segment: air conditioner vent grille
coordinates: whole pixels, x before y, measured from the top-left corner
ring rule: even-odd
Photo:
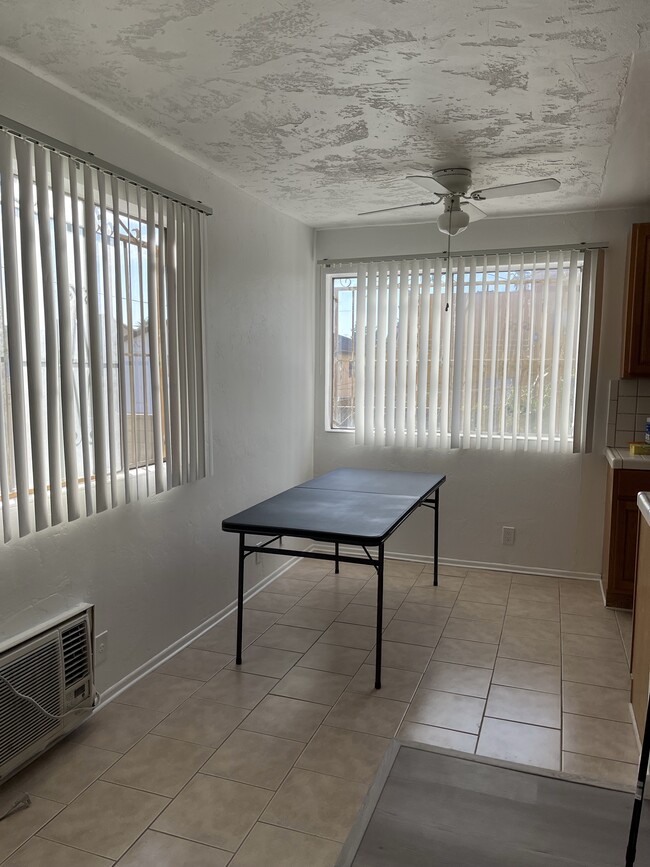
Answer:
[[[62,640],[65,685],[66,689],[79,681],[88,677],[90,670],[90,658],[87,626],[86,622],[82,621],[61,632]]]
[[[0,674],[19,692],[32,698],[53,715],[61,714],[60,684],[61,680],[61,662],[58,637],[54,637],[51,641],[40,646],[27,655],[0,667]],[[4,681],[0,679],[0,766],[20,753],[31,744],[59,727],[61,722],[45,715],[26,700],[16,696]]]

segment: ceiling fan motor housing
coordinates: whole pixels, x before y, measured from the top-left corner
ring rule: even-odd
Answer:
[[[436,171],[432,173],[432,177],[451,192],[457,195],[465,195],[469,190],[471,186],[472,177],[470,169],[464,168],[450,168]]]

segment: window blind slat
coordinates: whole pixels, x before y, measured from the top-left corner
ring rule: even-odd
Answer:
[[[53,222],[56,276],[56,290],[58,310],[58,337],[60,381],[61,415],[63,442],[64,474],[65,479],[77,480],[78,472],[75,435],[75,416],[74,375],[72,349],[73,343],[70,304],[70,278],[68,264],[65,192],[66,188],[65,163],[60,155],[52,153],[50,157],[50,163],[52,186]],[[78,489],[77,484],[66,484],[67,520],[76,520],[79,516]]]
[[[205,387],[203,357],[203,287],[205,283],[203,276],[204,264],[201,252],[202,246],[201,219],[197,211],[192,214],[193,222],[193,239],[194,243],[193,258],[194,269],[193,274],[194,300],[194,338],[193,349],[195,361],[197,405],[196,412],[197,420],[196,424],[197,432],[197,478],[204,478],[206,474],[205,427]]]
[[[505,316],[503,330],[503,342],[504,348],[503,361],[501,365],[500,413],[499,429],[501,434],[500,439],[500,451],[506,450],[506,421],[507,399],[508,365],[508,354],[510,327],[511,305],[511,293],[510,288],[511,284],[512,266],[511,255],[509,254],[507,259],[506,274],[504,285],[505,299],[504,303],[505,307]]]
[[[385,415],[386,397],[385,393],[386,379],[387,312],[388,300],[388,272],[386,264],[379,267],[379,280],[377,310],[376,350],[376,371],[374,405],[374,419],[375,445],[385,445],[386,439],[386,422]]]
[[[478,317],[480,324],[478,381],[477,390],[476,448],[480,449],[483,445],[483,408],[485,397],[485,367],[486,335],[488,303],[488,279],[487,256],[484,254],[482,269],[483,280],[482,291],[475,300],[476,308],[475,317]]]
[[[368,287],[368,270],[365,264],[359,263],[357,270],[357,318],[355,339],[354,343],[355,359],[355,443],[360,444],[365,443],[365,387],[366,355],[365,351],[366,341],[366,315]]]
[[[427,405],[429,362],[429,336],[431,292],[431,260],[425,259],[422,263],[422,282],[420,298],[419,321],[419,347],[417,397],[417,445],[421,447],[426,445],[427,435]]]
[[[404,446],[406,434],[407,369],[408,323],[409,298],[408,283],[409,265],[404,260],[400,265],[399,298],[399,329],[397,339],[396,405],[396,428],[395,445]]]
[[[22,386],[22,345],[17,283],[18,273],[15,239],[15,215],[12,140],[6,137],[0,137],[0,195],[1,209],[0,223],[2,243],[2,265],[4,269],[4,294],[0,283],[0,327],[2,331],[2,351],[4,368],[0,373],[0,492],[4,504],[9,501],[9,471],[14,469],[20,488],[28,491],[26,458],[19,469],[15,448],[10,451],[10,427],[15,442],[21,442],[15,435],[20,426],[15,414],[22,406],[22,402],[16,406],[16,410],[12,413],[5,390],[5,377],[9,371],[7,382],[15,400],[19,399],[10,385],[12,368],[20,370],[20,386]],[[2,508],[4,542],[12,538],[11,516],[9,508]],[[21,526],[19,530],[22,536],[25,525],[29,528],[29,515],[22,513],[26,497],[17,496]],[[3,329],[6,315],[7,329]]]
[[[33,166],[33,146],[30,141],[17,140],[15,144],[19,186],[19,213],[21,266],[25,336],[25,349],[27,376],[29,419],[28,435],[31,445],[32,477],[35,524],[37,530],[49,527],[47,484],[48,475],[44,431],[44,415],[42,399],[42,364],[40,348],[40,313],[41,303],[37,273],[35,231],[34,222],[35,214]]]
[[[517,267],[517,309],[515,355],[514,382],[512,417],[512,428],[511,449],[515,450],[519,444],[518,440],[520,407],[520,391],[521,369],[523,304],[524,296],[524,258],[522,252]],[[525,440],[522,444],[524,449],[528,448]]]
[[[565,301],[564,292],[565,281],[564,276],[564,269],[565,253],[561,250],[558,256],[557,278],[556,285],[554,315],[552,326],[551,381],[548,440],[548,451],[555,451],[557,417],[558,413],[558,377],[560,366],[560,347],[562,335],[562,321],[563,309]]]
[[[121,237],[122,231],[120,213],[120,181],[113,175],[111,183],[112,214],[114,229],[113,262],[113,280],[115,288],[115,305],[117,336],[118,397],[119,405],[119,439],[122,462],[125,502],[130,504],[131,498],[130,457],[127,406],[127,392],[126,369],[124,353],[125,333],[123,302],[125,288],[122,270],[123,266],[121,252],[122,242]]]
[[[575,403],[575,392],[569,385],[573,381],[574,347],[574,340],[565,340],[564,347],[563,372],[563,380],[566,385],[562,390],[560,412],[560,451],[568,451],[569,429],[573,427]],[[570,252],[569,263],[569,271],[567,285],[567,299],[568,305],[566,321],[566,333],[571,335],[575,332],[580,298],[580,289],[578,267],[578,252],[574,250]]]
[[[155,229],[156,223],[156,216],[161,217],[155,213],[153,193],[149,192],[147,196],[147,260],[148,272],[147,276],[149,319],[149,327],[148,332],[150,348],[153,428],[153,450],[155,470],[155,489],[157,494],[164,490],[163,452],[162,442],[160,369],[159,346],[160,335],[159,331],[158,292],[158,269],[156,259]]]
[[[169,364],[171,439],[168,449],[168,459],[172,466],[172,486],[181,485],[181,440],[179,362],[178,329],[177,272],[177,205],[169,201],[167,211],[166,279],[168,290],[169,344]]]
[[[185,318],[185,327],[184,331],[188,336],[186,343],[187,391],[188,445],[188,481],[195,481],[197,477],[198,449],[196,419],[196,380],[195,357],[192,338],[194,331],[194,313],[195,305],[193,287],[193,255],[194,251],[193,226],[188,210],[183,208],[185,255],[185,278],[184,282],[185,294],[184,314]]]
[[[463,379],[463,363],[466,315],[465,278],[465,259],[460,256],[456,268],[457,274],[455,288],[451,295],[452,301],[451,309],[453,318],[454,340],[454,362],[452,382],[451,409],[451,448],[458,448],[460,444],[461,422],[461,399]]]
[[[434,263],[433,280],[433,293],[431,315],[431,368],[429,378],[429,421],[427,433],[427,445],[431,447],[440,445],[438,431],[439,398],[440,392],[440,369],[442,290],[442,263],[440,259],[436,259]]]
[[[445,449],[449,447],[450,423],[450,404],[451,362],[453,303],[453,265],[450,273],[446,272],[444,284],[445,292],[441,300],[441,341],[442,363],[442,377],[440,385],[440,446]]]
[[[115,410],[113,357],[114,353],[112,324],[113,320],[112,302],[113,288],[109,266],[107,206],[106,199],[106,175],[100,171],[97,176],[99,195],[101,250],[101,282],[103,298],[105,379],[107,402],[107,431],[109,463],[111,504],[114,508],[117,504],[117,459],[115,445]]]
[[[388,285],[386,357],[385,411],[386,425],[386,445],[393,445],[395,441],[395,405],[396,383],[396,362],[397,320],[399,297],[399,264],[393,261],[389,266]]]
[[[495,433],[494,429],[495,417],[497,409],[496,375],[497,365],[497,352],[499,327],[500,277],[501,261],[497,253],[495,264],[493,296],[493,303],[492,320],[489,335],[489,350],[491,357],[488,392],[489,392],[487,413],[487,443],[489,449],[493,447]]]
[[[417,416],[416,395],[417,368],[418,352],[418,316],[420,292],[419,283],[419,277],[422,263],[418,262],[408,270],[408,324],[407,357],[406,434],[406,445],[411,448],[416,446],[416,420]]]
[[[128,472],[135,468],[135,499],[139,500],[141,496],[140,467],[140,436],[138,427],[136,410],[137,406],[135,369],[136,363],[136,353],[134,341],[135,321],[135,300],[133,296],[133,284],[138,280],[137,255],[135,264],[132,260],[132,252],[130,240],[132,236],[131,223],[136,221],[132,216],[138,205],[132,204],[130,194],[130,185],[125,183],[126,222],[125,231],[128,238],[125,255],[125,274],[127,318],[127,330],[128,380],[127,385],[130,409],[129,418],[129,425],[133,455],[128,465]]]
[[[93,514],[94,507],[92,477],[93,473],[92,468],[90,444],[90,407],[88,399],[88,385],[91,377],[87,374],[87,360],[89,356],[86,350],[86,332],[87,328],[84,296],[86,285],[83,277],[80,210],[82,211],[83,202],[79,195],[76,163],[70,159],[68,163],[69,169],[73,235],[74,283],[77,340],[78,395],[84,480],[84,491],[87,516]]]
[[[597,348],[600,336],[602,295],[602,285],[604,250],[592,250],[585,253],[581,290],[580,318],[576,370],[576,391],[573,451],[591,453],[593,445],[593,434],[597,372]]]
[[[474,392],[474,349],[476,302],[476,283],[477,277],[476,260],[474,256],[470,257],[467,303],[467,313],[464,368],[464,401],[462,427],[463,444],[467,447],[470,441],[472,414],[472,400]]]
[[[547,414],[547,410],[544,392],[546,364],[548,332],[550,279],[550,254],[545,254],[545,271],[543,291],[543,308],[540,365],[540,372],[538,388],[538,413],[537,436],[537,451],[542,451],[544,447],[544,431]]]
[[[186,293],[185,289],[186,269],[186,248],[185,227],[182,210],[177,209],[177,234],[176,238],[177,258],[177,314],[178,330],[177,334],[178,344],[180,415],[181,419],[179,451],[181,478],[181,483],[185,484],[188,480],[189,463],[188,420],[187,360],[186,331]]]
[[[526,448],[532,448],[530,427],[533,375],[535,341],[537,321],[536,322],[537,294],[537,253],[533,253],[531,291],[529,340],[528,363],[528,371],[526,393],[526,402],[525,425],[524,435]]]
[[[148,363],[147,359],[148,327],[148,319],[145,312],[145,304],[144,300],[147,289],[145,282],[146,271],[143,262],[143,226],[145,225],[142,210],[142,190],[137,186],[136,191],[137,225],[137,264],[138,306],[139,322],[137,327],[139,340],[139,352],[134,361],[138,362],[141,370],[142,390],[142,413],[138,413],[136,406],[133,411],[136,415],[136,429],[142,432],[143,457],[142,462],[144,468],[142,488],[147,498],[150,494],[150,483],[149,474],[146,469],[149,465],[150,453],[150,447],[148,430],[149,386],[149,378],[147,374]],[[137,415],[142,415],[142,425],[137,425]]]
[[[169,344],[167,324],[169,307],[167,292],[167,235],[168,231],[167,200],[159,195],[158,200],[159,230],[162,234],[159,239],[158,258],[158,303],[160,338],[162,361],[162,412],[164,420],[163,435],[164,433],[166,488],[172,487],[172,458],[170,416],[170,395],[169,386],[170,366],[168,362]]]
[[[375,440],[374,413],[375,380],[376,372],[376,340],[377,318],[377,286],[378,270],[377,265],[371,264],[368,269],[367,306],[367,325],[365,341],[365,348],[366,370],[364,396],[364,408],[366,439],[367,444],[373,444]]]
[[[61,437],[58,336],[57,331],[54,263],[51,239],[50,177],[49,154],[44,149],[36,147],[34,151],[34,162],[38,218],[45,340],[45,357],[41,363],[45,368],[46,392],[46,420],[50,515],[51,525],[58,525],[63,520],[61,454]]]
[[[84,180],[84,216],[86,269],[88,285],[88,322],[90,345],[90,367],[92,414],[92,432],[94,447],[94,467],[96,508],[98,512],[105,511],[108,507],[105,419],[105,405],[103,377],[103,339],[99,308],[98,264],[96,254],[96,233],[94,199],[94,180],[92,170],[86,165],[83,172]]]

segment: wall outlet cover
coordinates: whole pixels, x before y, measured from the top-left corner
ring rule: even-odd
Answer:
[[[108,629],[95,636],[95,651],[94,655],[95,659],[95,666],[98,666],[102,664],[106,661],[108,653]]]

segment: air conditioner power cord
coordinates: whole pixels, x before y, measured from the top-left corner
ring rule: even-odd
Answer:
[[[31,800],[29,794],[26,793],[18,799],[10,808],[0,815],[0,822],[14,814],[31,806]]]
[[[62,714],[54,714],[43,707],[37,701],[31,697],[18,691],[7,678],[0,674],[0,681],[6,684],[13,693],[19,698],[29,703],[46,716],[54,720],[61,720],[72,714],[87,711],[87,707],[74,708]],[[96,707],[100,699],[100,694],[96,691],[93,699],[92,708]]]
[[[6,677],[0,674],[0,681],[7,685],[11,691],[19,698],[29,703],[42,713],[48,717],[55,720],[61,720],[74,713],[87,710],[87,708],[74,708],[60,715],[53,714],[42,706],[35,700],[31,697],[20,692],[14,687]],[[29,794],[25,792],[10,808],[0,815],[0,822],[20,811],[28,808],[31,804],[31,800]],[[96,707],[100,699],[100,694],[95,692],[92,706]]]

